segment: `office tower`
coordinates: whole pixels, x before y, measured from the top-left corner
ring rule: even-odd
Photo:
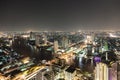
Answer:
[[[108,53],[106,51],[105,55],[106,53],[106,61],[108,61]]]
[[[94,59],[94,63],[96,64],[100,62],[101,62],[101,57],[97,56],[95,56]]]
[[[73,79],[76,74],[76,70],[72,67],[71,66],[69,67],[65,70],[65,80],[73,80]]]
[[[58,41],[54,41],[54,52],[56,53],[58,49],[59,45],[58,47]]]
[[[64,36],[62,39],[62,46],[63,48],[67,48],[69,44],[69,40],[68,40],[67,36]]]
[[[13,40],[11,38],[9,41],[10,46],[12,46],[13,42]]]
[[[96,67],[95,68],[95,80],[117,80],[117,63],[115,63],[111,64],[111,65],[112,66],[108,67],[109,66],[103,63],[97,63]]]
[[[40,42],[40,37],[41,36],[37,35],[35,37],[35,44],[38,46]]]
[[[47,44],[47,36],[44,34],[43,36],[44,44]]]
[[[87,56],[92,56],[92,44],[87,44]]]
[[[31,32],[30,33],[29,44],[31,45],[35,45],[35,33]]]
[[[95,68],[95,79],[93,80],[109,80],[108,75],[109,77],[109,71],[108,73],[109,69],[108,66],[106,64],[102,63],[97,63],[96,67]]]
[[[91,37],[93,38],[90,40],[94,41],[95,39],[95,33],[93,33]]]
[[[91,44],[93,40],[91,39],[93,39],[92,36],[88,35],[86,36],[87,40],[87,43]]]
[[[112,63],[109,69],[109,80],[118,80],[117,77],[117,65],[118,67],[117,63]]]
[[[31,32],[30,33],[30,39],[35,39],[35,33]]]
[[[79,67],[82,68],[83,68],[83,54],[79,54]]]

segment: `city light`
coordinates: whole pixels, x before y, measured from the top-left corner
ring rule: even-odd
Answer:
[[[119,48],[120,40],[118,36],[114,36],[113,34],[107,35],[110,38],[106,38],[106,37],[106,33],[104,37],[101,31],[98,35],[98,33],[90,34],[91,32],[88,34],[75,34],[79,32],[77,32],[74,34],[70,34],[66,32],[46,32],[32,32],[28,33],[15,33],[7,34],[8,37],[1,37],[0,40],[1,40],[0,45],[0,54],[1,52],[0,59],[0,65],[4,67],[0,67],[0,79],[21,80],[29,80],[33,79],[37,80],[41,79],[43,80],[49,78],[47,79],[54,80],[61,79],[72,80],[81,79],[104,80],[108,80],[112,79],[113,80],[117,80],[117,76],[114,76],[120,71],[117,71],[117,63],[119,63]],[[9,77],[4,75],[9,74]],[[10,76],[13,75],[14,73],[14,76]],[[13,35],[15,36],[10,36]]]

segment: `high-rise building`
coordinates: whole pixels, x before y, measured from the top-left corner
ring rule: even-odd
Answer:
[[[97,63],[96,67],[95,68],[95,80],[117,80],[117,63],[115,63],[111,64],[111,67],[108,67],[108,65],[103,63]]]
[[[92,44],[87,44],[87,56],[92,56]]]
[[[65,80],[73,80],[74,77],[76,73],[76,70],[72,67],[71,66],[69,67],[65,70]]]
[[[69,44],[69,40],[68,40],[67,36],[64,36],[62,39],[62,46],[63,48],[67,48]]]
[[[37,35],[35,37],[35,44],[38,45],[39,45],[40,41],[40,37],[41,36]]]
[[[58,41],[54,41],[54,52],[56,53],[58,49],[59,45],[58,47]]]
[[[107,65],[103,63],[97,63],[96,67],[95,68],[95,79],[93,80],[109,80],[108,75],[109,77],[109,71],[108,73],[109,70]]]
[[[47,36],[44,34],[43,36],[44,44],[47,44]]]
[[[31,32],[30,33],[29,44],[34,45],[35,45],[35,33]]]
[[[35,33],[31,32],[30,33],[30,39],[35,39]]]
[[[109,69],[109,80],[118,80],[117,77],[117,65],[118,67],[117,63],[112,63],[110,68]]]

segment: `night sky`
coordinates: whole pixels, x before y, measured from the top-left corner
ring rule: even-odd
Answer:
[[[99,30],[119,30],[120,24],[120,0],[0,0],[0,31],[18,31],[35,30],[39,31],[44,30],[56,31],[57,30],[61,31],[86,30],[94,30],[92,29]]]

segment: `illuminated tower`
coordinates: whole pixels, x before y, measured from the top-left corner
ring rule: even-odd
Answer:
[[[106,51],[105,55],[106,53],[106,61],[108,61],[108,53]]]
[[[110,66],[109,68],[106,64],[102,63],[97,63],[96,67],[95,68],[95,79],[93,80],[117,80],[117,63],[110,64]]]
[[[62,46],[63,48],[67,48],[69,43],[69,41],[67,37],[68,36],[64,36],[62,39]]]
[[[118,67],[117,63],[111,63],[111,67],[109,69],[109,80],[118,80],[117,77],[117,65]]]
[[[35,38],[35,44],[38,45],[39,45],[40,40],[40,36],[38,35],[36,35]]]
[[[45,35],[43,35],[44,44],[47,44],[47,36]]]
[[[35,39],[35,33],[31,32],[30,33],[30,39]]]
[[[92,56],[92,44],[87,44],[87,56]]]
[[[109,77],[108,79],[109,74],[108,70],[109,70],[107,65],[103,63],[98,63],[95,68],[95,79],[93,80],[109,80]]]
[[[54,41],[54,52],[56,53],[58,49],[59,45],[58,47],[58,41]]]

